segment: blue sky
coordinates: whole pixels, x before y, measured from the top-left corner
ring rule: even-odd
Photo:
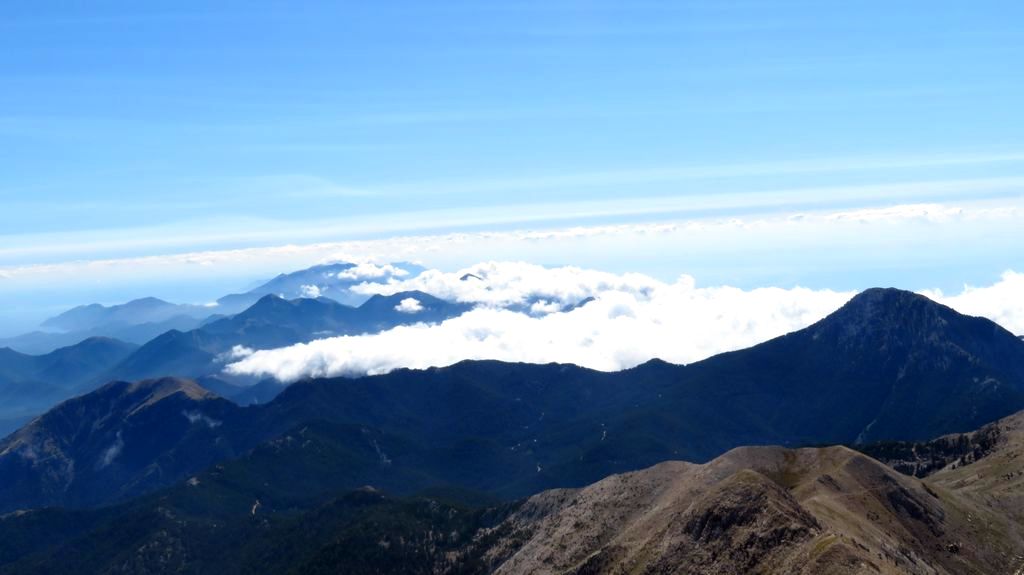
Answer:
[[[10,298],[9,317],[34,318],[46,309],[94,297],[109,302],[156,292],[173,299],[208,300],[230,286],[241,287],[283,262],[228,271],[206,270],[180,281],[123,282],[95,274],[67,286],[45,276],[5,286],[3,270],[80,261],[424,234],[548,228],[885,207],[910,203],[1018,205],[1024,177],[1024,134],[1020,104],[1024,99],[1024,6],[1018,2],[553,2],[538,2],[262,2],[10,2],[0,7],[0,290]],[[749,244],[685,257],[638,257],[639,271],[748,286],[800,284],[850,289],[891,282],[919,288],[991,281],[1006,269],[1024,269],[1013,215],[997,226],[960,226],[944,260],[914,273],[921,266],[870,265],[880,250],[826,241],[843,270],[794,265],[753,273]],[[795,261],[820,261],[819,240],[804,237],[785,243]],[[603,247],[592,253],[556,252],[560,263],[602,263]],[[895,251],[905,262],[934,258],[922,240]],[[502,256],[544,260],[543,255],[509,248]],[[895,243],[912,228],[887,229]],[[625,255],[610,268],[629,267]],[[437,260],[457,265],[467,257]]]

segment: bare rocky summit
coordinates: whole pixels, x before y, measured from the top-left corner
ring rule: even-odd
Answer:
[[[737,448],[703,466],[671,461],[637,472],[613,476],[583,489],[548,491],[533,497],[494,531],[506,534],[487,554],[497,573],[691,573],[714,574],[771,573],[851,573],[914,574],[1017,573],[1024,565],[1024,458],[1024,414],[1000,422],[1008,431],[998,447],[985,457],[967,465],[951,466],[923,480],[905,476],[863,454],[841,447],[790,450],[774,447]]]

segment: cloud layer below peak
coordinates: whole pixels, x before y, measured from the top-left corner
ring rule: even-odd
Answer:
[[[330,338],[274,350],[256,351],[228,367],[229,373],[270,376],[286,382],[306,377],[376,374],[403,367],[418,368],[447,365],[466,359],[492,359],[538,363],[571,363],[602,370],[619,370],[656,358],[685,364],[720,352],[741,348],[804,327],[842,305],[854,293],[825,290],[764,288],[749,290],[726,287],[699,288],[689,275],[667,284],[641,274],[615,274],[571,267],[549,268],[523,263],[488,262],[448,274],[431,270],[414,279],[359,286],[364,293],[394,293],[415,289],[450,300],[478,304],[474,310],[439,324],[419,324],[395,328],[378,334]]]
[[[490,359],[536,363],[563,362],[608,371],[628,368],[657,357],[675,363],[688,363],[727,351],[744,348],[810,325],[845,304],[856,292],[772,287],[744,290],[732,287],[697,287],[693,278],[684,275],[669,284],[641,274],[616,274],[572,267],[547,268],[520,262],[486,262],[451,273],[429,270],[414,279],[358,285],[361,292],[389,294],[416,289],[450,300],[478,304],[473,310],[442,323],[404,326],[376,334],[329,338],[279,349],[248,352],[226,368],[231,373],[274,377],[287,383],[305,377],[348,376],[385,373],[398,368],[423,368],[448,365],[467,359]],[[1024,274],[1007,271],[996,284],[986,287],[966,287],[962,293],[948,297],[937,290],[923,293],[962,312],[988,317],[1017,333],[1024,333]]]

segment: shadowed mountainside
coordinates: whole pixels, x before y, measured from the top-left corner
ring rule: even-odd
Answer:
[[[133,345],[107,338],[89,338],[75,345],[55,350],[47,354],[35,356],[23,354],[7,348],[0,349],[0,420],[36,414],[62,400],[83,391],[82,387],[102,373],[126,358],[137,348]]]
[[[7,515],[0,524],[0,573],[173,572],[398,573],[705,573],[968,574],[1015,573],[1024,566],[1024,502],[1019,477],[1023,445],[1019,415],[1001,423],[1014,428],[987,457],[922,480],[902,475],[873,459],[843,447],[815,448],[741,447],[702,465],[673,461],[635,472],[611,476],[584,488],[546,491],[516,503],[477,510],[439,495],[396,499],[369,487],[345,495],[312,497],[319,479],[365,466],[385,485],[394,478],[380,452],[403,449],[390,439],[364,429],[311,424],[267,443],[240,460],[219,465],[176,486],[122,506],[87,512],[44,510]]]
[[[745,350],[724,354],[686,367],[654,361],[623,372],[603,373],[566,365],[529,365],[483,361],[425,370],[400,370],[376,377],[306,381],[292,385],[268,404],[241,409],[212,432],[214,445],[228,445],[235,454],[316,420],[367,429],[406,447],[389,455],[393,492],[407,493],[432,484],[452,485],[517,498],[551,488],[586,485],[610,474],[637,470],[671,458],[705,462],[739,445],[850,443],[867,439],[920,439],[972,429],[1024,407],[1024,342],[987,320],[962,316],[921,296],[895,290],[868,290],[829,317],[808,328]],[[118,476],[95,482],[87,497],[52,490],[30,501],[0,484],[0,510],[115,500],[128,494],[124,485],[152,487],[168,485],[206,467],[212,454],[172,441],[143,455],[148,462],[175,461],[162,475]],[[7,449],[0,462],[25,475],[18,481],[43,483],[49,472],[25,463],[5,461],[23,456]],[[84,410],[74,416],[80,427],[105,416],[116,426],[118,414],[103,415]],[[95,453],[67,454],[79,466],[94,466]],[[351,489],[370,481],[356,474],[333,489]],[[59,428],[47,432],[60,439],[64,432]]]
[[[167,378],[136,383],[114,382],[86,395],[66,401],[0,442],[0,473],[5,501],[18,501],[20,507],[44,506],[56,501],[69,506],[92,505],[134,494],[173,481],[186,470],[198,465],[204,467],[236,454],[219,430],[221,426],[232,424],[241,409],[226,400],[219,398],[192,382]],[[175,452],[188,455],[182,459]]]

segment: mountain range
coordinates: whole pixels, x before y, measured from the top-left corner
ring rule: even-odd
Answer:
[[[168,426],[172,437],[158,449],[140,449],[132,467],[97,466],[98,447],[81,452],[74,445],[147,444],[149,435],[134,433],[131,414],[144,413],[134,406],[119,415],[98,413],[90,407],[96,394],[112,393],[120,383],[67,402],[0,443],[0,468],[8,478],[36,488],[31,492],[0,485],[0,511],[42,506],[110,503],[182,479],[205,468],[213,458],[240,455],[273,438],[316,421],[359,427],[379,436],[395,477],[388,487],[399,495],[440,484],[516,498],[554,487],[575,487],[673,458],[703,463],[741,445],[776,444],[787,446],[866,443],[884,440],[922,440],[975,428],[1024,408],[1024,342],[988,320],[963,316],[918,294],[882,289],[863,292],[831,316],[807,328],[746,349],[685,366],[653,361],[622,372],[600,372],[569,365],[539,365],[476,361],[425,370],[398,370],[382,376],[312,380],[292,384],[269,403],[242,408],[228,403],[213,416],[219,423],[206,445],[179,444],[191,427]],[[353,488],[370,482],[371,468],[350,467],[351,482],[331,488]],[[36,462],[27,455],[53,445],[70,447]],[[96,478],[85,483],[75,480],[81,469],[92,469]],[[180,410],[204,415],[203,404]],[[178,423],[203,424],[178,414]],[[108,428],[91,424],[98,419],[112,422]]]
[[[173,304],[157,298],[148,297],[130,301],[124,304],[109,306],[94,304],[79,306],[44,321],[42,327],[71,332],[80,331],[164,322],[179,317],[202,319],[210,314],[208,306]]]
[[[244,293],[227,295],[218,299],[217,304],[227,309],[243,309],[250,306],[263,296],[275,295],[283,299],[322,297],[331,299],[350,306],[358,306],[366,300],[368,296],[353,292],[350,288],[361,283],[369,281],[385,283],[392,279],[407,279],[419,275],[425,268],[408,262],[400,262],[378,266],[373,265],[339,262],[315,266],[294,272],[281,274],[270,280]]]
[[[0,338],[0,347],[6,346],[23,353],[37,355],[46,354],[58,348],[72,345],[91,337],[107,337],[141,345],[170,330],[186,332],[197,328],[208,322],[242,312],[265,296],[272,295],[284,300],[325,298],[356,307],[370,297],[349,289],[365,281],[386,281],[390,279],[414,277],[424,270],[419,266],[405,262],[380,266],[339,262],[281,274],[243,293],[226,295],[207,305],[175,304],[151,296],[115,305],[89,304],[76,307],[43,321],[39,330],[13,337]]]
[[[245,407],[215,394],[239,388],[206,372],[228,345],[278,346],[323,333],[360,333],[402,321],[396,302],[415,297],[429,320],[439,321],[465,309],[418,292],[375,297],[356,309],[327,299],[284,300],[267,295],[244,312],[139,348],[102,339],[44,360],[4,350],[3,375],[24,381],[59,373],[126,374],[125,378],[60,404],[0,442],[0,573],[296,572],[549,573],[675,572],[914,573],[1015,573],[1024,567],[1024,472],[1017,461],[1024,443],[1024,394],[1024,341],[986,319],[965,316],[919,295],[894,289],[871,289],[812,326],[758,345],[684,366],[655,360],[621,372],[601,372],[563,364],[535,365],[480,361],[366,377],[304,380],[286,387],[268,380],[247,389],[274,399]],[[129,378],[134,365],[201,378]]]
[[[74,345],[84,340],[97,337],[114,339],[135,344],[141,344],[171,329],[189,330],[201,325],[206,315],[199,317],[179,314],[160,321],[129,323],[105,323],[82,329],[71,331],[45,331],[39,330],[7,338],[0,338],[0,346],[9,347],[22,353],[34,355],[44,355],[56,349]],[[210,310],[202,308],[208,316]],[[131,306],[134,302],[129,302],[124,306]],[[177,308],[177,304],[166,304]]]
[[[139,346],[109,338],[93,337],[71,346],[38,356],[23,354],[7,348],[0,349],[0,399],[4,400],[0,413],[0,433],[7,434],[31,417],[67,398],[85,393],[113,380],[136,380],[173,375],[200,378],[225,397],[247,403],[269,399],[281,389],[280,383],[255,387],[252,381],[237,381],[222,374],[225,353],[237,346],[260,349],[284,346],[329,336],[379,332],[399,325],[421,322],[437,322],[459,315],[469,309],[468,305],[447,302],[421,292],[403,292],[389,296],[373,296],[358,307],[351,307],[326,298],[285,300],[273,295],[264,296],[249,308],[236,315],[209,320],[199,327],[185,332],[172,329]],[[420,303],[414,314],[397,309],[402,301],[411,298]]]
[[[378,332],[401,325],[423,322],[432,323],[460,315],[471,308],[467,304],[450,303],[422,292],[411,291],[388,296],[374,295],[358,307],[352,307],[327,298],[285,300],[275,295],[265,295],[242,313],[211,321],[196,329],[185,332],[171,330],[146,343],[130,356],[104,374],[105,380],[122,379],[135,380],[169,375],[195,377],[220,373],[224,365],[223,354],[238,346],[254,349],[270,349],[326,337]],[[399,310],[401,301],[414,298],[420,306],[414,314]]]
[[[75,345],[58,349],[44,355],[34,356],[23,354],[7,348],[0,348],[0,432],[5,434],[23,423],[25,419],[45,410],[60,401],[81,391],[81,386],[100,376],[107,369],[125,359],[138,348],[134,345],[108,338],[95,337],[87,339]]]

